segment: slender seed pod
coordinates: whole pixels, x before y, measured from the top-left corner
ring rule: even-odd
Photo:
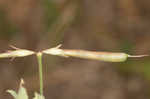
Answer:
[[[90,59],[102,61],[111,62],[121,62],[125,61],[128,57],[128,54],[123,53],[119,53],[103,52],[88,51],[82,50],[75,50],[61,49],[57,49],[53,48],[51,49],[42,51],[44,52],[42,53],[48,54],[61,56],[66,57],[70,57],[68,56],[82,58],[86,59]]]
[[[111,62],[121,62],[126,61],[127,57],[128,59],[128,54],[122,53],[118,53],[104,52],[98,52],[92,51],[78,50],[63,50],[65,55],[69,56],[82,58],[86,59],[90,59],[102,61]]]
[[[129,55],[125,53],[119,53],[105,52],[98,52],[92,51],[78,50],[62,50],[64,51],[64,55],[76,57],[88,59],[92,59],[97,60],[109,62],[122,62],[126,61],[128,57],[134,58],[132,57],[136,58],[148,56],[150,55]]]
[[[75,57],[87,59],[91,59],[96,60],[110,62],[122,62],[126,61],[128,57],[140,57],[149,56],[147,55],[129,55],[125,53],[120,53],[104,52],[89,51],[83,50],[76,50],[62,49],[58,48],[61,46],[59,44],[59,46],[52,48],[42,51],[43,53],[48,54],[60,56],[67,57],[72,56],[70,57]]]

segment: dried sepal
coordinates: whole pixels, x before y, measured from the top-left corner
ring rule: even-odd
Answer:
[[[17,50],[21,48],[18,48],[13,45],[9,45],[11,48]]]
[[[0,53],[0,58],[10,58],[19,57],[23,57],[35,54],[35,52],[33,51],[28,50],[24,49],[17,48],[13,46],[13,48],[16,50],[10,50],[4,53]],[[11,47],[12,47],[12,46],[11,45]]]
[[[42,53],[53,55],[61,56],[65,57],[69,57],[70,56],[66,55],[62,49],[60,49],[61,45],[61,44],[53,48],[47,49],[42,51]]]

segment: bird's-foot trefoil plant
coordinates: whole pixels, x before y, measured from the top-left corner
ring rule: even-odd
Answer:
[[[4,53],[0,53],[0,58],[11,58],[13,59],[17,57],[25,57],[31,55],[36,55],[39,67],[39,74],[40,90],[40,94],[36,93],[35,92],[35,97],[32,99],[45,99],[43,93],[43,83],[42,66],[42,55],[44,54],[55,55],[64,57],[68,58],[69,57],[74,57],[88,59],[96,60],[100,61],[111,62],[122,62],[126,61],[128,57],[134,58],[135,57],[140,57],[149,56],[147,55],[131,55],[124,53],[118,53],[106,52],[90,51],[85,50],[71,49],[73,50],[67,49],[61,49],[61,44],[53,48],[48,49],[38,52],[33,51],[24,49],[17,48],[13,46],[10,46],[15,50],[8,51]],[[28,99],[27,91],[26,90],[23,86],[24,82],[22,79],[20,85],[18,92],[16,92],[12,90],[7,90],[14,98],[15,99]]]

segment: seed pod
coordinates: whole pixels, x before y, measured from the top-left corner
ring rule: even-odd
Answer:
[[[62,50],[64,51],[64,55],[69,56],[82,58],[86,59],[90,59],[102,61],[111,62],[121,62],[125,61],[128,57],[128,54],[122,53],[118,53],[104,52],[98,52],[92,51],[78,50]]]
[[[104,52],[89,51],[83,50],[76,50],[62,49],[58,48],[61,46],[59,44],[59,46],[52,48],[42,51],[43,53],[48,54],[61,56],[66,57],[70,57],[68,56],[82,58],[86,59],[90,59],[102,61],[111,62],[122,62],[126,61],[128,57],[140,57],[149,56],[147,55],[129,55],[125,53],[120,53]]]
[[[121,62],[125,61],[128,57],[128,54],[123,53],[119,53],[103,52],[88,51],[82,50],[76,50],[60,49],[53,48],[51,49],[42,51],[44,52],[42,53],[48,54],[62,56],[67,57],[72,56],[70,57],[75,57],[87,59],[99,60],[100,61],[115,62]]]

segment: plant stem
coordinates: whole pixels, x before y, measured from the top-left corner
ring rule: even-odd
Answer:
[[[39,73],[40,87],[40,93],[43,97],[43,79],[42,66],[42,54],[43,53],[39,52],[38,51],[37,56],[39,67]]]

